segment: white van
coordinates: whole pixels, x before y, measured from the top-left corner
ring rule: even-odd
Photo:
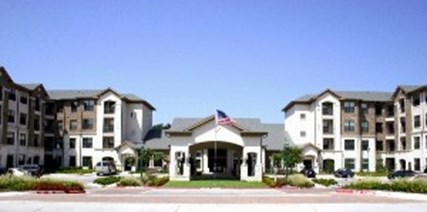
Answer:
[[[116,174],[117,172],[116,166],[115,166],[114,162],[110,161],[102,161],[97,163],[95,169],[97,175],[107,175]]]

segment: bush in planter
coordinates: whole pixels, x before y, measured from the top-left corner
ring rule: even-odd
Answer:
[[[142,182],[137,178],[133,177],[127,177],[120,179],[120,180],[117,184],[117,186],[124,186],[122,187],[131,186],[133,187],[142,186]]]
[[[119,180],[123,177],[114,176],[110,176],[108,177],[104,177],[95,179],[93,182],[93,183],[103,185],[108,185],[119,182]]]
[[[277,186],[276,183],[276,182],[273,178],[265,176],[263,176],[262,180],[264,184],[266,184],[268,187],[273,188]]]
[[[328,187],[332,185],[336,185],[338,184],[336,180],[334,179],[327,179],[321,178],[319,179],[312,179],[313,182],[319,184],[323,185],[324,186]]]
[[[84,191],[84,186],[78,182],[48,179],[38,179],[31,177],[27,177],[5,176],[0,176],[0,191],[18,191],[41,190],[54,190],[67,191],[71,190],[76,191]]]
[[[153,185],[156,186],[162,186],[168,182],[169,181],[169,177],[167,176],[163,177],[156,178],[153,182]]]
[[[304,175],[300,174],[293,174],[288,177],[288,182],[287,182],[290,186],[294,186],[302,188],[309,188],[314,186],[314,183],[306,177]]]

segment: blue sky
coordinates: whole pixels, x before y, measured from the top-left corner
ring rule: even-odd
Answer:
[[[240,1],[236,0],[138,1],[87,1],[31,1],[2,0],[0,7],[0,65],[5,67],[17,83],[42,82],[47,89],[95,89],[111,87],[121,92],[135,93],[153,104],[158,109],[153,118],[155,123],[169,123],[175,117],[203,117],[213,114],[215,109],[221,109],[233,117],[260,117],[263,122],[282,123],[284,118],[281,109],[290,101],[306,93],[316,93],[328,88],[339,90],[366,90],[393,91],[398,84],[427,84],[427,0],[292,0]]]

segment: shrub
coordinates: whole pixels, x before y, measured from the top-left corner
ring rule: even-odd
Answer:
[[[108,177],[98,178],[93,181],[93,183],[99,184],[102,185],[108,185],[119,182],[121,179],[121,177],[115,176],[110,176]]]
[[[73,190],[84,191],[84,186],[80,183],[72,181],[57,180],[49,179],[38,179],[30,177],[3,176],[0,176],[0,190],[7,191],[17,191],[40,190],[57,190],[64,191]]]
[[[92,169],[84,169],[81,167],[60,167],[58,171],[57,171],[58,173],[71,174],[83,174],[92,173],[95,171]]]
[[[293,174],[288,177],[288,182],[287,182],[290,186],[294,186],[302,188],[309,188],[314,186],[314,183],[306,177],[304,175],[300,174]]]
[[[268,187],[273,188],[277,186],[276,182],[273,178],[265,176],[263,176],[262,180],[264,184],[266,184]]]
[[[167,176],[163,177],[156,178],[152,181],[152,185],[150,186],[162,186],[168,182],[169,181],[169,177]]]
[[[323,185],[324,186],[329,187],[329,186],[338,184],[336,180],[334,179],[327,179],[322,178],[318,179],[312,179],[313,182],[319,184]]]
[[[346,188],[362,190],[381,190],[396,191],[401,192],[418,193],[422,193],[426,194],[427,192],[427,181],[423,180],[415,180],[411,181],[402,179],[404,180],[397,180],[390,183],[383,183],[378,181],[366,180],[357,181],[343,187]]]
[[[121,179],[120,179],[118,183],[117,182],[117,186],[125,186],[123,187],[130,186],[135,186],[133,187],[141,186],[142,184],[142,183],[138,178],[132,177],[126,177]]]

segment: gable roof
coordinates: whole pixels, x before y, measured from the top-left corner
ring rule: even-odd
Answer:
[[[401,89],[403,93],[408,95],[409,94],[414,93],[421,90],[426,89],[427,89],[427,84],[423,84],[425,85],[401,85],[396,88],[392,96],[394,99]]]
[[[290,109],[290,108],[296,104],[309,104],[316,100],[321,96],[326,93],[330,93],[338,98],[338,99],[343,100],[358,100],[370,102],[388,102],[392,101],[393,92],[389,92],[366,91],[335,91],[330,89],[326,89],[326,90],[317,95],[309,94],[300,97],[295,100],[292,101],[285,106],[281,111],[285,112]]]
[[[126,94],[121,94],[110,88],[107,88],[107,89],[100,90],[102,89],[86,90],[49,90],[48,93],[51,99],[58,100],[64,100],[83,99],[87,98],[96,99],[107,92],[112,92],[128,103],[141,103],[145,105],[152,110],[155,110],[154,105],[153,107],[150,103],[143,99],[133,94],[128,93]]]
[[[215,120],[215,116],[213,115],[204,118],[175,118],[171,124],[171,128],[166,131],[167,134],[176,134],[174,133],[183,134],[191,134],[193,130],[207,123]],[[260,119],[254,118],[238,118],[234,119],[235,122],[232,126],[239,130],[242,134],[259,133],[266,133],[262,128]]]

